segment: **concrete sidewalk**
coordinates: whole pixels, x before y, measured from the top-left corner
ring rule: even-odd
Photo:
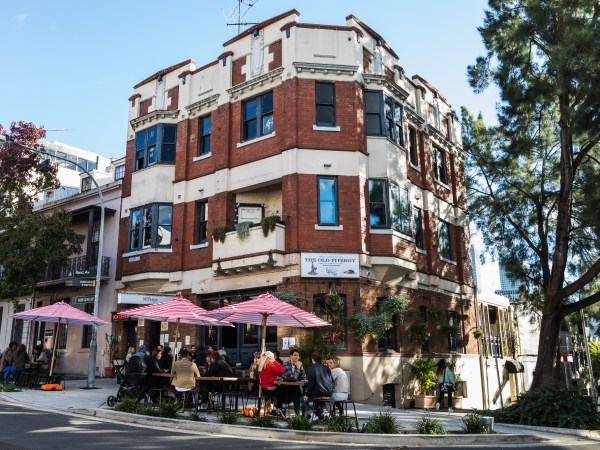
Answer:
[[[115,379],[98,378],[94,381],[96,389],[85,389],[87,384],[86,380],[70,380],[66,382],[66,391],[56,391],[24,390],[20,392],[0,392],[0,401],[23,405],[27,407],[89,415],[110,419],[126,421],[142,424],[157,424],[184,429],[199,431],[247,436],[257,434],[267,438],[290,439],[290,433],[294,433],[293,439],[302,439],[303,434],[309,440],[314,440],[317,435],[319,440],[329,440],[326,435],[330,435],[332,442],[361,443],[361,436],[368,436],[368,443],[386,445],[393,438],[397,446],[399,438],[407,445],[411,443],[409,435],[391,436],[349,433],[342,436],[338,433],[308,432],[297,432],[290,430],[279,430],[255,429],[249,432],[249,427],[223,426],[216,423],[216,414],[208,414],[209,422],[205,423],[160,419],[140,416],[122,415],[107,407],[106,400],[109,395],[115,395],[118,387]],[[421,443],[424,439],[431,440],[430,445],[486,444],[518,442],[519,443],[533,443],[542,441],[569,442],[583,438],[600,441],[600,432],[594,431],[555,429],[495,424],[494,430],[500,434],[484,435],[464,435],[466,434],[427,437],[416,435]],[[404,431],[410,433],[419,419],[428,414],[433,418],[439,419],[445,429],[450,433],[462,431],[462,418],[466,412],[449,413],[440,411],[429,412],[413,409],[392,409],[364,404],[356,404],[360,422],[362,422],[382,410],[388,410],[398,418],[398,422]],[[238,434],[236,428],[242,428]]]

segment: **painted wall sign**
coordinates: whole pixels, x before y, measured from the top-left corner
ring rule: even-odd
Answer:
[[[301,253],[301,276],[308,278],[359,278],[359,254],[316,253]]]
[[[65,286],[68,287],[95,287],[96,285],[96,280],[78,279],[72,279],[70,280],[66,280],[65,282]]]
[[[134,304],[143,305],[154,304],[164,302],[173,299],[175,295],[162,295],[146,294],[124,293],[118,293],[118,304]]]
[[[111,317],[111,321],[114,322],[126,322],[130,320],[135,321],[136,321],[136,319],[132,319],[127,316],[121,314],[117,312],[112,312]]]

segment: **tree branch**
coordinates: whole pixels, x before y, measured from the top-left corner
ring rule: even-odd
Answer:
[[[581,300],[576,302],[563,305],[560,308],[560,312],[563,317],[590,306],[600,301],[600,291],[599,291]]]
[[[561,289],[557,291],[556,295],[564,299],[577,292],[593,280],[600,272],[600,259],[598,259],[583,275],[573,282]]]

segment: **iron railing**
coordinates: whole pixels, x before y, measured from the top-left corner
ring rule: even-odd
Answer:
[[[97,259],[88,257],[87,255],[83,255],[74,258],[70,258],[65,265],[59,266],[48,266],[44,274],[38,279],[37,283],[73,278],[94,278],[96,275],[97,263]],[[101,270],[101,277],[109,277],[110,257],[102,257]]]

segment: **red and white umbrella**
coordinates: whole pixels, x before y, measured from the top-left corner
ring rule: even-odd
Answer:
[[[156,321],[176,323],[175,342],[175,351],[177,357],[177,340],[179,329],[179,323],[208,326],[233,326],[229,321],[221,321],[207,316],[207,311],[189,300],[181,297],[177,297],[168,301],[139,307],[121,311],[119,313],[127,317],[146,319]]]
[[[30,321],[47,322],[56,323],[54,334],[54,343],[50,369],[49,374],[52,375],[54,366],[56,350],[58,339],[59,324],[72,324],[95,325],[106,325],[107,322],[72,306],[62,301],[49,305],[13,314],[13,318]]]

